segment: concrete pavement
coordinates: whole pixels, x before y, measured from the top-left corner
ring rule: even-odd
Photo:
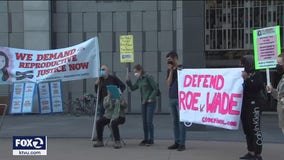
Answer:
[[[167,146],[172,144],[172,125],[170,115],[155,115],[154,121],[155,125],[155,145],[150,147],[142,147],[137,145],[143,137],[141,119],[140,115],[127,115],[127,120],[125,124],[120,127],[121,137],[126,141],[126,146],[117,150],[112,148],[111,144],[102,148],[92,148],[93,143],[90,139],[93,122],[93,117],[84,116],[78,117],[67,115],[20,115],[14,116],[10,115],[6,117],[0,132],[0,160],[75,160],[121,160],[133,159],[138,160],[142,159],[153,160],[209,160],[238,160],[240,156],[246,153],[246,148],[244,136],[241,129],[233,131],[211,127],[196,125],[188,128],[187,137],[186,150],[182,152],[168,150]],[[277,125],[277,116],[274,114],[265,114],[262,118],[262,127],[264,140],[263,157],[266,160],[283,160],[284,137]],[[26,156],[12,156],[12,141],[11,137],[16,135],[19,136],[43,135],[48,137],[48,156]],[[105,136],[108,136],[108,129],[105,129]]]
[[[63,115],[59,114],[57,115],[10,115],[5,118],[2,128],[0,131],[0,138],[8,138],[16,135],[20,136],[41,135],[58,138],[86,138],[91,137],[93,122],[93,117],[85,116],[76,117],[71,115]],[[196,140],[225,141],[244,141],[244,137],[241,126],[239,130],[230,130],[200,125],[194,125],[188,128],[187,139]],[[262,116],[262,128],[264,140],[265,142],[276,143],[284,143],[284,137],[278,126],[277,114],[266,114]],[[121,136],[126,139],[143,139],[142,122],[141,115],[126,115],[126,123],[120,126]],[[173,135],[171,116],[169,115],[154,115],[155,138],[158,139],[167,140],[172,139]],[[108,129],[105,130],[107,135]]]
[[[11,144],[12,140],[9,138],[0,138],[1,144],[0,154],[1,160],[115,160],[165,160],[238,160],[240,156],[246,153],[245,147],[245,143],[241,142],[229,142],[205,141],[189,140],[186,144],[187,148],[185,151],[181,152],[174,150],[168,150],[167,146],[171,144],[171,140],[157,140],[153,146],[147,147],[138,146],[139,140],[126,139],[126,146],[120,149],[112,149],[111,143],[107,146],[100,148],[93,148],[91,140],[84,138],[48,138],[48,145],[47,156],[12,156],[12,148]],[[263,158],[266,160],[283,160],[283,144],[277,144],[265,143],[263,150]]]

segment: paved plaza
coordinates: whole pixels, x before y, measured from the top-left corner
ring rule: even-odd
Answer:
[[[148,147],[142,147],[138,145],[143,136],[141,119],[140,115],[127,115],[127,120],[125,124],[121,126],[121,136],[127,144],[122,149],[112,149],[112,142],[109,142],[108,145],[102,148],[92,148],[91,136],[93,121],[93,117],[85,116],[76,117],[71,115],[20,115],[14,116],[10,115],[6,117],[0,132],[0,159],[7,160],[99,160],[126,160],[130,159],[139,160],[206,160],[236,160],[247,151],[244,140],[244,136],[241,129],[233,131],[211,127],[196,125],[188,128],[187,135],[186,150],[182,152],[168,150],[167,146],[173,143],[172,138],[171,115],[155,115],[155,145]],[[262,127],[264,140],[263,157],[266,160],[280,160],[283,158],[282,154],[284,146],[284,136],[277,127],[277,116],[274,114],[264,114],[262,120]],[[43,135],[48,137],[48,156],[12,156],[12,136],[22,136]],[[105,136],[109,136],[109,131],[106,127],[105,132]]]

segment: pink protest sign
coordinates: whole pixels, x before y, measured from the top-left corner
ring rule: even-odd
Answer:
[[[280,33],[279,26],[273,26],[275,27],[270,27],[254,30],[253,29],[254,49],[255,65],[255,69],[262,69],[275,68],[275,67],[277,63],[277,57],[280,53],[281,52],[280,39]]]
[[[185,122],[189,122],[206,125],[229,129],[238,129],[242,104],[243,82],[241,75],[243,68],[227,68],[225,69],[184,69],[178,72],[178,79],[179,101],[180,121]]]

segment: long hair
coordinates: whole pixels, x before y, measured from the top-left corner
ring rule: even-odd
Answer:
[[[246,72],[253,72],[255,69],[254,60],[254,56],[252,55],[246,55],[241,58],[241,63],[244,67]]]
[[[0,56],[3,56],[5,59],[5,64],[2,69],[1,67],[0,69],[3,73],[3,75],[1,79],[3,80],[1,81],[6,81],[9,77],[8,70],[7,69],[9,65],[9,58],[8,57],[4,52],[0,51]]]

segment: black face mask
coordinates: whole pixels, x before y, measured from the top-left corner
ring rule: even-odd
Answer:
[[[283,69],[283,65],[281,65],[277,64],[276,66],[276,70],[279,74],[283,74],[284,73]]]

